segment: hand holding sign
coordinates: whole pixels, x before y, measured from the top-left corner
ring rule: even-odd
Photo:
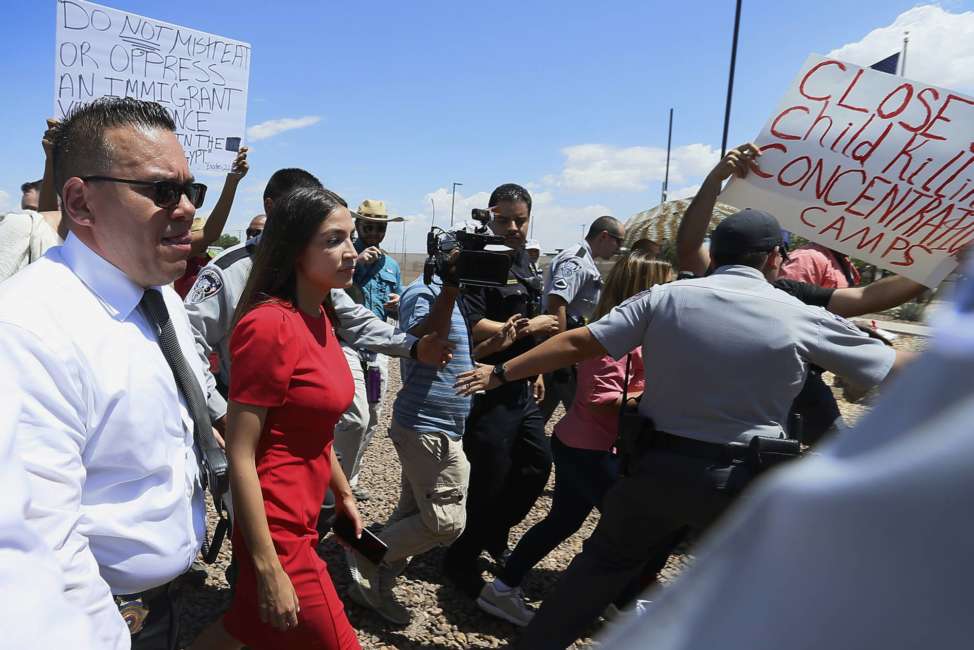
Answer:
[[[718,165],[711,171],[711,175],[714,176],[714,180],[721,182],[732,176],[736,176],[742,178],[746,177],[750,169],[755,160],[760,154],[759,150],[753,143],[746,143],[728,151]]]
[[[248,147],[241,147],[236,156],[228,174],[228,180],[232,180],[238,182],[245,177],[249,170],[249,164],[247,160],[247,156],[249,149]]]

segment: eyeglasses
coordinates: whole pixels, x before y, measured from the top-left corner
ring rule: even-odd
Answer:
[[[361,230],[366,233],[373,232],[378,233],[382,233],[386,232],[387,224],[374,223],[368,222],[364,222],[359,224]]]
[[[201,183],[191,182],[181,184],[171,180],[153,181],[146,181],[116,178],[105,176],[93,175],[82,177],[82,180],[87,182],[94,181],[100,181],[121,183],[152,188],[151,197],[156,206],[165,209],[174,209],[181,200],[181,197],[184,193],[196,209],[201,207],[205,197],[207,186]]]
[[[263,229],[252,228],[248,228],[245,232],[247,239],[251,239],[258,236],[262,234]]]

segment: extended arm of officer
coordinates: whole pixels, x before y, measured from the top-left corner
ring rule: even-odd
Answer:
[[[563,332],[503,364],[503,381],[492,366],[480,364],[472,370],[459,375],[455,386],[459,394],[469,395],[482,390],[496,388],[505,382],[542,374],[589,359],[596,358],[609,354],[618,360],[641,343],[650,319],[652,307],[652,290],[635,295],[591,325]]]
[[[357,304],[342,290],[331,290],[332,304],[338,318],[336,332],[343,341],[358,348],[364,348],[374,352],[400,357],[409,357],[415,344],[415,358],[422,363],[436,367],[443,367],[452,357],[452,347],[447,339],[435,333],[427,333],[420,338],[404,332],[378,318],[368,308]]]
[[[746,176],[750,164],[760,153],[755,145],[747,143],[729,151],[713,170],[707,176],[683,217],[678,228],[676,247],[679,270],[701,276],[705,274],[710,264],[710,253],[703,245],[723,181],[735,174],[742,178]]]

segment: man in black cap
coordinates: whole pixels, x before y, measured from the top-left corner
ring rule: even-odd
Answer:
[[[729,151],[707,176],[688,208],[680,224],[676,242],[676,249],[681,278],[703,276],[711,265],[710,253],[704,243],[722,183],[733,175],[745,178],[750,168],[758,166],[759,150],[752,144],[744,144]],[[920,295],[927,287],[902,276],[891,276],[867,285],[838,288],[820,286],[780,275],[769,279],[775,287],[793,296],[805,304],[822,307],[834,313],[847,318],[880,312],[897,306]],[[793,404],[792,410],[801,420],[800,435],[803,443],[811,444],[843,428],[843,422],[831,389],[822,381],[822,368],[811,367],[804,386]],[[787,268],[789,261],[782,266]]]
[[[643,568],[659,570],[686,529],[706,529],[773,457],[759,450],[772,446],[787,454],[797,451],[783,442],[789,408],[811,364],[818,364],[862,387],[878,385],[903,358],[896,351],[867,336],[845,320],[820,308],[808,306],[770,285],[776,273],[783,255],[780,227],[774,216],[755,210],[745,210],[726,219],[713,233],[711,251],[716,269],[710,276],[657,286],[626,301],[596,323],[563,333],[497,367],[483,367],[460,376],[458,386],[462,392],[496,386],[608,353],[619,360],[641,343],[646,364],[646,390],[637,407],[642,420],[628,463],[629,472],[606,494],[597,528],[527,628],[518,646],[533,650],[568,647]]]

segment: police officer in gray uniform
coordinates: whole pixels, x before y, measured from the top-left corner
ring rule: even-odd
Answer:
[[[592,223],[585,240],[576,245],[563,250],[553,259],[545,278],[543,306],[547,313],[558,317],[560,332],[586,325],[594,312],[600,297],[602,286],[601,273],[594,259],[609,259],[620,250],[624,237],[624,225],[612,216],[601,216]],[[571,407],[575,392],[575,380],[574,367],[565,367],[545,375],[545,396],[541,409],[546,424],[558,404],[562,403],[566,411]]]
[[[815,455],[755,487],[696,549],[694,565],[663,591],[657,591],[648,612],[618,632],[614,643],[607,640],[603,647],[618,650],[680,650],[778,648],[813,650],[824,648],[881,648],[885,650],[970,647],[970,587],[974,566],[970,545],[974,532],[969,496],[974,493],[974,438],[970,434],[974,410],[974,292],[970,263],[952,304],[937,310],[934,332],[923,355],[898,379],[848,435],[837,437]],[[801,549],[796,554],[781,549]]]
[[[811,364],[818,364],[863,387],[877,385],[906,357],[864,334],[845,320],[820,308],[807,306],[767,282],[775,276],[782,257],[780,225],[770,214],[748,209],[726,219],[714,232],[711,246],[717,271],[707,277],[661,285],[631,298],[591,326],[563,333],[505,364],[464,373],[457,382],[462,391],[497,386],[506,381],[608,353],[618,359],[641,343],[646,360],[646,391],[638,406],[644,423],[629,473],[606,494],[597,528],[527,628],[518,646],[535,650],[568,647],[644,567],[661,568],[683,529],[706,529],[773,457],[761,449],[783,446],[788,412]]]

